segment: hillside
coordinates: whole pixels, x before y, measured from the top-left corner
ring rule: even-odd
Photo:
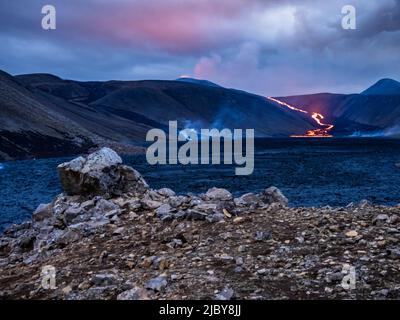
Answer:
[[[361,93],[361,94],[366,95],[400,95],[400,82],[396,81],[392,79],[381,79],[376,83]]]
[[[13,77],[3,72],[0,72],[0,159],[6,159],[63,155],[75,154],[84,151],[94,145],[91,134],[67,118],[54,111],[52,102],[41,99],[18,83]]]
[[[306,128],[311,128],[312,124],[308,118],[291,112],[267,101],[264,97],[211,85],[204,85],[204,82],[168,81],[153,80],[143,81],[78,82],[72,81],[60,81],[53,79],[42,81],[36,75],[17,76],[31,88],[39,92],[49,94],[67,101],[75,106],[72,111],[81,113],[73,118],[85,127],[91,125],[81,120],[83,112],[92,122],[93,112],[105,118],[96,119],[96,128],[89,128],[102,136],[104,134],[97,129],[102,126],[114,128],[114,124],[109,122],[115,119],[118,123],[118,134],[106,133],[106,137],[122,135],[136,143],[143,143],[145,135],[150,127],[165,128],[170,120],[178,120],[182,127],[188,124],[195,127],[238,128],[255,128],[257,136],[286,136],[293,132],[301,132]],[[131,133],[136,128],[136,134]],[[91,114],[86,114],[89,109]]]
[[[111,146],[122,152],[138,151],[137,146],[144,146],[146,133],[153,128],[167,129],[169,120],[177,120],[180,128],[190,127],[195,129],[206,128],[254,128],[257,137],[287,137],[293,135],[300,135],[318,127],[309,115],[316,111],[325,117],[325,123],[335,124],[331,134],[345,136],[358,132],[381,132],[395,134],[400,120],[400,94],[398,94],[399,82],[389,79],[382,79],[362,93],[349,95],[324,93],[278,98],[310,113],[308,115],[291,110],[264,97],[238,90],[221,87],[209,81],[189,78],[182,78],[172,81],[165,80],[86,82],[66,80],[51,74],[32,74],[13,76],[0,71],[0,160],[20,159],[34,157],[61,156],[85,152],[93,146],[106,145]]]
[[[333,123],[335,127],[332,133],[336,135],[350,135],[356,132],[382,132],[382,135],[395,135],[397,130],[393,130],[400,122],[400,94],[394,94],[397,81],[387,79],[383,79],[360,94],[337,94],[325,93],[285,97],[279,99],[310,112],[318,112],[324,115],[327,122]]]
[[[3,72],[0,79],[3,94],[0,101],[1,115],[0,129],[3,139],[0,148],[0,158],[7,159],[59,155],[81,152],[91,145],[109,145],[113,143],[129,146],[144,146],[146,133],[152,128],[167,129],[169,120],[177,120],[180,127],[203,128],[254,128],[258,137],[277,136],[283,137],[295,133],[301,133],[315,126],[309,118],[292,112],[268,101],[263,97],[240,91],[223,88],[208,82],[184,81],[128,81],[82,82],[62,79],[51,74],[30,74],[13,77]],[[29,139],[29,148],[24,144]]]

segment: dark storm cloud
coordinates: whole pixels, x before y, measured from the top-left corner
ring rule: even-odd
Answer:
[[[0,68],[12,73],[45,72],[55,73],[63,77],[85,80],[96,79],[152,79],[156,78],[173,79],[183,74],[209,79],[230,87],[235,87],[263,94],[279,95],[320,91],[357,92],[382,77],[400,78],[399,48],[400,32],[399,0],[353,0],[315,1],[285,0],[281,1],[243,0],[120,0],[113,1],[97,0],[76,1],[56,0],[47,1],[57,8],[57,31],[45,31],[40,28],[42,0],[15,0],[0,4]],[[341,8],[350,2],[357,8],[357,30],[342,30],[341,25]]]
[[[372,12],[368,12],[365,16],[363,16],[361,21],[362,27],[360,34],[363,36],[370,36],[379,34],[385,32],[393,32],[400,31],[400,0],[394,0],[387,2],[383,2],[382,6],[377,8],[377,10]]]

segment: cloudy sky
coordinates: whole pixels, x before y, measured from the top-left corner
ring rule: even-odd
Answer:
[[[265,95],[286,95],[303,93],[326,92],[352,93],[361,91],[382,77],[389,77],[400,81],[400,0],[304,0],[101,0],[16,0],[10,1],[0,0],[0,68],[12,74],[45,72],[76,80],[143,79],[174,79],[182,75],[211,80],[225,86],[237,88]],[[53,4],[57,11],[57,30],[46,31],[41,28],[41,7],[46,4]],[[352,4],[357,10],[357,30],[343,30],[341,26],[342,6]]]

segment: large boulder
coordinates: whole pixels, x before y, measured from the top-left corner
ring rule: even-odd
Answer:
[[[69,195],[79,195],[87,197],[100,196],[108,198],[126,193],[132,193],[138,195],[145,193],[148,188],[148,185],[138,172],[132,168],[122,164],[122,160],[116,152],[109,148],[103,148],[98,151],[91,154],[86,157],[79,157],[69,162],[64,163],[58,166],[59,176],[65,193]]]

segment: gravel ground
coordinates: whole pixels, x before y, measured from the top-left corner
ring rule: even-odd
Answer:
[[[65,247],[44,252],[31,263],[28,253],[23,255],[23,260],[2,264],[0,268],[0,281],[1,297],[8,299],[111,299],[127,297],[131,299],[368,299],[400,299],[400,223],[399,219],[400,207],[378,207],[365,204],[338,209],[324,208],[270,208],[266,210],[256,210],[215,223],[204,221],[175,220],[163,223],[150,211],[139,215],[133,214],[123,215],[118,223],[106,225],[93,234]],[[41,288],[41,270],[46,264],[56,267],[56,290]],[[355,267],[355,279],[354,288],[344,289],[342,285],[343,278],[352,271]]]

